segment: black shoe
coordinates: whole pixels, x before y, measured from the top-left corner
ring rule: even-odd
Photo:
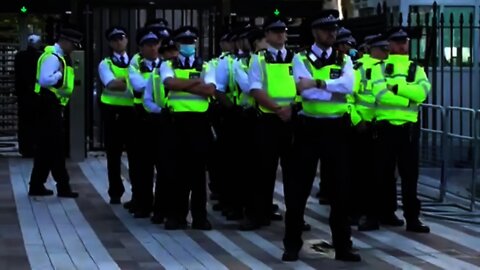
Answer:
[[[358,226],[358,231],[370,231],[379,230],[379,223],[377,220],[369,218],[367,218],[365,219],[360,221],[360,222]]]
[[[243,214],[239,211],[231,211],[227,213],[226,218],[228,221],[232,221],[241,220],[243,219]]]
[[[423,224],[420,220],[417,219],[417,220],[407,222],[406,231],[420,233],[430,233],[430,229],[427,225]]]
[[[335,260],[345,261],[350,262],[360,262],[361,260],[361,259],[360,255],[356,254],[351,251],[336,251],[335,254]]]
[[[328,198],[323,196],[320,196],[319,199],[319,204],[322,205],[330,205],[330,202]]]
[[[163,224],[165,219],[163,215],[155,214],[154,213],[150,220],[151,220],[152,225],[153,224]]]
[[[281,221],[283,220],[283,216],[279,213],[272,213],[270,217],[270,220],[273,221]]]
[[[80,195],[76,192],[74,192],[70,190],[66,190],[64,191],[59,191],[57,192],[57,196],[63,198],[78,198],[79,196]]]
[[[193,221],[191,225],[192,229],[199,230],[203,230],[207,231],[208,230],[212,230],[212,226],[210,222],[206,219],[198,221],[194,220]]]
[[[302,231],[306,232],[304,231],[310,231],[311,229],[311,225],[307,223],[304,222],[303,226],[302,227]]]
[[[186,221],[180,222],[176,219],[168,218],[167,219],[165,223],[164,228],[166,230],[178,230],[182,229],[183,230],[187,228],[187,223]]]
[[[247,219],[242,222],[239,227],[239,230],[242,231],[250,231],[258,229],[261,227],[259,223],[256,221],[247,218]]]
[[[282,261],[290,262],[297,261],[299,258],[298,252],[293,251],[289,251],[287,250],[283,253],[282,257]]]
[[[380,219],[380,223],[383,225],[391,226],[396,227],[400,227],[404,225],[404,220],[399,218],[394,214],[391,214],[391,215]]]
[[[133,217],[136,218],[149,218],[151,215],[151,211],[141,210],[143,211],[136,211],[133,213]]]
[[[133,206],[133,201],[131,200],[129,201],[124,203],[123,205],[124,209],[128,209],[127,210],[132,208]]]
[[[36,188],[34,188],[30,187],[28,194],[30,196],[51,196],[55,193],[52,190],[48,189],[43,186]]]
[[[272,204],[272,212],[278,212],[279,211],[279,207],[278,204]]]
[[[110,204],[115,205],[121,204],[121,199],[119,198],[110,198]]]
[[[214,200],[218,201],[220,197],[219,194],[215,193],[211,193],[210,196],[210,200]]]
[[[213,211],[222,211],[223,209],[223,205],[221,203],[217,203],[213,205],[212,208]]]

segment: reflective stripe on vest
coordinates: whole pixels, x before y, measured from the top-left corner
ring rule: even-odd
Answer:
[[[153,101],[158,107],[162,108],[166,108],[167,106],[167,98],[165,95],[165,90],[164,85],[158,72],[154,72],[152,75],[152,81],[151,79],[152,85],[152,93]],[[146,111],[150,112],[149,108],[146,106],[144,106]]]
[[[174,112],[207,112],[209,105],[209,100],[205,97],[181,91],[168,91],[168,105],[170,109]],[[190,79],[194,77],[201,78],[203,74],[192,67],[191,69],[174,69],[174,73],[176,78],[183,79]],[[204,63],[203,66],[203,72],[207,72],[208,64]],[[167,63],[172,67],[171,61]]]
[[[44,53],[40,57],[37,62],[36,81],[34,91],[35,93],[39,94],[42,87],[39,83],[41,66],[45,60],[48,56],[56,56],[61,62],[63,69],[63,79],[61,88],[56,88],[52,86],[46,88],[54,93],[59,100],[61,105],[64,106],[67,104],[72,94],[74,86],[74,80],[75,76],[73,67],[67,66],[65,58],[55,53],[55,46],[48,46],[44,48]]]
[[[109,67],[113,74],[116,79],[125,79],[126,81],[127,87],[125,91],[119,91],[111,90],[107,88],[104,88],[101,97],[101,102],[105,104],[111,105],[122,106],[133,106],[134,102],[133,101],[134,97],[128,74],[128,67],[123,68],[117,67],[109,57],[104,60]]]
[[[240,90],[235,80],[233,68],[234,58],[230,55],[228,55],[224,57],[226,57],[228,62],[227,64],[228,66],[228,89],[226,93],[227,98],[235,105],[240,105],[240,94],[239,92]]]
[[[266,62],[264,53],[259,53],[258,58],[260,65],[262,74],[263,88],[267,93],[270,99],[274,100],[279,106],[287,106],[291,104],[295,101],[296,93],[296,85],[293,76],[291,73],[292,67],[292,63],[268,63]],[[261,111],[267,113],[274,113],[263,106],[259,106],[259,107]]]
[[[156,68],[155,68],[151,71],[145,72],[141,72],[142,77],[148,82],[150,78],[151,75],[152,77],[152,74],[158,73],[158,69]],[[138,105],[143,104],[143,93],[142,91],[142,95],[138,97],[134,97],[134,101],[133,99],[134,104]]]

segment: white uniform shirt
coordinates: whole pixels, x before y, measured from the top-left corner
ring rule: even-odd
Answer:
[[[130,82],[134,91],[139,92],[144,92],[148,79],[145,79],[140,71],[140,67],[137,67],[137,61],[132,61],[129,66],[129,76]],[[145,59],[142,60],[151,71],[158,65],[160,60],[158,58],[154,61]]]

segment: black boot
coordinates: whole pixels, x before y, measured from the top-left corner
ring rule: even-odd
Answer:
[[[46,186],[42,185],[41,186],[35,187],[30,186],[28,194],[30,196],[50,196],[54,194],[55,193],[51,190],[44,187]]]
[[[407,223],[406,230],[411,232],[422,233],[430,233],[430,228],[426,225],[422,223],[419,219],[417,219],[415,220],[407,221]]]

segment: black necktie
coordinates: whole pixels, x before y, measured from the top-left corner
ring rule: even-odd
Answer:
[[[327,52],[324,50],[321,55],[321,61],[324,62],[326,61],[327,57]]]
[[[280,63],[283,62],[283,59],[281,50],[278,50],[276,58],[276,62]]]
[[[120,61],[122,64],[126,64],[125,59],[126,58],[122,55],[121,57],[120,55]]]
[[[189,57],[186,57],[185,60],[184,67],[186,68],[190,68],[190,64]]]

